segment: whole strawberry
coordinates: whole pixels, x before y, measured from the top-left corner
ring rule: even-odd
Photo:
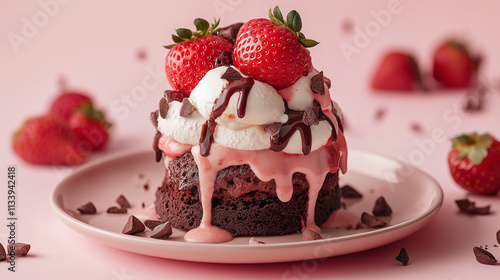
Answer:
[[[474,134],[462,135],[452,139],[452,149],[448,155],[448,161],[451,174],[456,183],[463,188],[471,192],[490,195],[496,194],[500,188],[500,142],[488,134],[479,135],[475,132]]]
[[[72,113],[77,109],[81,107],[92,103],[91,98],[87,94],[79,92],[73,91],[64,92],[56,97],[56,98],[52,103],[49,110],[49,114],[56,117],[60,118],[65,121],[68,121]]]
[[[410,91],[418,87],[426,91],[426,87],[423,82],[418,65],[413,56],[404,52],[397,51],[393,51],[386,54],[381,60],[372,77],[371,85],[373,89],[381,90]]]
[[[95,110],[91,104],[89,104],[78,109],[72,114],[68,122],[70,128],[79,141],[84,141],[80,143],[83,144],[90,145],[91,149],[95,151],[103,149],[107,144],[109,140],[109,133],[108,131],[111,126],[111,124],[105,120],[103,113],[101,111]]]
[[[301,77],[308,74],[312,67],[310,54],[306,47],[317,46],[318,42],[308,39],[300,32],[302,25],[300,15],[295,11],[288,12],[286,22],[277,6],[273,11],[269,11],[269,19],[253,19],[245,23],[240,29],[235,42],[233,54],[233,63],[242,73],[262,82],[266,83],[272,86],[276,89],[282,89],[292,85]]]
[[[15,152],[23,159],[28,162],[36,164],[54,164],[75,165],[82,164],[86,159],[88,152],[80,148],[76,138],[66,124],[61,119],[49,115],[45,116],[29,118],[14,135],[12,144]]]
[[[197,31],[193,33],[190,29],[181,28],[176,30],[177,35],[172,35],[172,39],[176,44],[166,46],[164,47],[171,50],[167,53],[165,69],[168,80],[173,89],[185,92],[189,94],[207,72],[215,67],[215,60],[220,56],[223,51],[227,52],[229,56],[232,54],[233,45],[230,41],[218,36],[212,34],[220,22],[218,21],[211,25],[204,19],[197,18],[194,22]]]
[[[475,81],[480,61],[480,57],[473,58],[465,44],[455,40],[451,40],[444,43],[437,48],[434,54],[433,61],[433,77],[445,87],[453,88],[468,87]]]

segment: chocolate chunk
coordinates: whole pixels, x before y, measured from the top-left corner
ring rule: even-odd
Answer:
[[[149,183],[145,183],[143,186],[144,190],[147,190],[145,191],[149,190]]]
[[[323,75],[323,71],[322,71],[318,74],[314,75],[311,79],[311,89],[314,93],[318,94],[323,95],[325,94],[324,81]]]
[[[166,98],[161,98],[159,102],[159,112],[160,116],[164,119],[166,118],[168,110],[168,102]]]
[[[145,230],[145,226],[144,225],[139,219],[132,215],[128,218],[127,222],[122,230],[122,233],[131,235],[142,232]]]
[[[500,245],[500,230],[498,231],[497,231],[496,235],[497,241]]]
[[[239,80],[243,78],[241,74],[236,70],[232,67],[228,67],[224,73],[221,77],[221,79],[225,79],[229,81],[235,80]]]
[[[490,205],[489,205],[482,207],[477,207],[474,202],[471,202],[468,206],[466,210],[466,212],[470,214],[474,214],[485,215],[490,214]]]
[[[159,110],[156,110],[150,113],[150,119],[154,127],[157,128],[158,126],[158,122]]]
[[[362,196],[362,194],[360,193],[350,185],[347,184],[342,187],[341,188],[341,196],[344,198],[361,198]]]
[[[232,63],[231,53],[225,50],[222,50],[220,54],[216,57],[214,63],[215,63],[215,67],[226,66],[230,66]]]
[[[476,86],[470,87],[466,94],[466,97],[463,106],[464,111],[469,112],[475,112],[480,111],[483,109],[485,100],[485,96],[489,93],[489,89],[481,82],[477,82]]]
[[[116,201],[118,204],[119,205],[123,208],[130,208],[131,206],[127,199],[123,196],[125,195],[120,195],[116,200]]]
[[[192,114],[196,109],[189,100],[188,98],[184,98],[182,102],[182,104],[179,113],[180,116],[185,118]]]
[[[459,208],[461,212],[466,212],[468,207],[470,203],[471,202],[467,199],[462,199],[458,200],[455,200],[455,202]]]
[[[390,206],[388,204],[383,196],[380,196],[375,202],[375,203],[374,207],[372,211],[373,215],[378,216],[389,216],[392,214],[392,210]]]
[[[409,261],[409,257],[405,248],[402,247],[397,257],[396,256],[396,260],[400,262],[405,266],[407,265]]]
[[[324,81],[326,84],[329,90],[331,87],[331,80],[328,78],[324,76]]]
[[[235,42],[237,34],[238,34],[239,30],[243,24],[242,22],[238,22],[225,27],[218,28],[214,31],[214,35],[221,37],[233,43]]]
[[[253,237],[252,236],[249,240],[249,245],[260,245],[265,244],[265,242],[258,240]]]
[[[5,260],[7,255],[5,249],[1,243],[0,244],[0,261],[1,261]]]
[[[148,228],[152,230],[157,226],[166,222],[168,221],[160,220],[153,220],[147,219],[149,220],[144,221],[144,225]]]
[[[146,203],[142,202],[142,208],[145,208],[145,204]]]
[[[493,265],[497,263],[497,261],[493,255],[489,252],[486,250],[476,246],[472,248],[477,261],[482,264],[484,264]]]
[[[310,229],[305,229],[302,234],[302,237],[304,241],[309,241],[323,239],[323,237],[318,233]]]
[[[125,214],[127,213],[127,209],[125,208],[119,208],[115,206],[113,206],[107,209],[107,213],[116,214]]]
[[[153,148],[155,152],[155,158],[156,162],[160,162],[161,159],[163,154],[161,150],[160,150],[158,145],[159,141],[162,136],[162,134],[158,131],[157,131],[154,138],[153,144]]]
[[[150,235],[151,238],[160,239],[165,239],[172,235],[172,228],[170,222],[166,222],[156,226],[152,231]]]
[[[410,125],[411,130],[415,132],[416,133],[421,133],[423,132],[423,128],[422,127],[419,123],[415,122],[412,122]]]
[[[281,129],[282,123],[278,122],[274,122],[270,124],[269,124],[264,127],[264,129],[270,136],[272,140],[275,140],[279,138],[280,131]]]
[[[378,108],[375,112],[375,117],[374,115],[375,120],[379,121],[383,119],[386,114],[386,109],[384,108]]]
[[[172,90],[167,90],[164,92],[164,96],[168,102],[169,103],[175,101],[182,102],[183,98],[190,96],[186,93],[182,91]]]
[[[88,203],[83,205],[76,209],[81,213],[79,214],[96,214],[97,212],[95,207],[92,202],[88,202]]]
[[[312,108],[308,107],[304,112],[302,119],[302,122],[308,126],[317,125],[319,124],[319,120],[315,112]]]
[[[13,243],[15,244],[11,244],[7,245],[7,254],[11,255],[12,253],[13,251],[14,253],[14,254],[19,256],[23,256],[27,255],[31,247],[30,244],[22,243]]]
[[[361,216],[361,222],[367,226],[371,228],[378,228],[383,227],[387,225],[387,223],[381,220],[374,216],[373,216],[366,212],[363,212]]]

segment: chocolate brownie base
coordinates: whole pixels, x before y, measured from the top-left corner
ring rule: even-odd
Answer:
[[[248,165],[229,166],[218,172],[215,184],[215,189],[212,201],[212,223],[231,232],[235,236],[268,235],[279,235],[300,232],[307,215],[308,191],[308,183],[303,173],[295,173],[292,178],[293,188],[293,195],[290,201],[284,203],[277,197],[274,179],[269,182],[261,182]],[[198,169],[191,153],[187,152],[171,161],[162,185],[156,192],[156,209],[160,219],[169,221],[175,227],[186,230],[199,226],[202,215],[202,209],[199,197]],[[331,213],[340,207],[340,197],[338,183],[338,173],[333,174],[329,173],[326,177],[317,199],[315,218],[316,224],[320,225],[325,222]]]

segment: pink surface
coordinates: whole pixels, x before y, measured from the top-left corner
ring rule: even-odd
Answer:
[[[341,105],[347,120],[346,138],[350,147],[377,152],[414,164],[434,177],[442,186],[445,198],[443,206],[437,216],[425,228],[410,236],[394,243],[368,251],[316,261],[255,265],[221,265],[175,261],[133,254],[103,246],[69,229],[55,215],[49,205],[49,197],[54,187],[71,172],[71,168],[33,166],[23,162],[10,150],[10,135],[27,117],[44,113],[57,90],[57,81],[62,76],[66,77],[69,86],[89,91],[115,122],[114,137],[107,151],[93,155],[90,160],[122,151],[150,147],[154,132],[149,120],[149,112],[156,108],[162,93],[168,86],[162,69],[166,52],[161,46],[171,42],[170,35],[177,27],[191,27],[194,17],[222,17],[222,26],[256,17],[266,17],[271,4],[266,1],[237,1],[233,0],[193,1],[181,5],[181,1],[149,1],[143,5],[121,1],[92,2],[46,0],[14,3],[3,0],[0,4],[0,62],[0,91],[3,98],[1,124],[2,167],[17,166],[17,241],[32,244],[29,256],[17,259],[16,273],[8,272],[8,263],[0,262],[0,276],[4,279],[29,279],[36,278],[67,279],[68,273],[77,273],[77,279],[244,279],[330,279],[336,277],[347,279],[498,279],[498,266],[488,266],[477,263],[472,252],[472,246],[487,245],[493,254],[500,258],[500,248],[496,246],[495,233],[500,229],[499,218],[500,197],[470,196],[479,205],[492,204],[493,214],[488,216],[470,216],[459,214],[453,200],[466,197],[466,193],[455,185],[448,173],[445,158],[450,146],[447,139],[463,132],[489,132],[500,138],[499,116],[500,42],[498,35],[500,2],[494,1],[471,2],[459,1],[372,1],[366,3],[339,1],[297,1],[275,1],[284,12],[295,9],[301,13],[306,36],[322,42],[311,50],[314,67],[332,79],[332,96]],[[460,109],[465,90],[437,91],[428,94],[375,95],[368,87],[368,79],[375,64],[383,52],[396,46],[411,50],[425,69],[429,69],[433,49],[446,36],[463,37],[484,54],[482,77],[488,85],[498,87],[489,93],[485,110],[474,114],[466,114]],[[0,224],[7,224],[7,185],[0,192]],[[405,267],[393,259],[404,246],[410,255],[410,264]],[[0,226],[0,242],[5,243],[9,235],[7,226]],[[340,46],[356,46],[356,52],[344,56]],[[379,121],[373,118],[382,107],[386,112]],[[423,129],[418,133],[410,128],[415,123]],[[362,40],[361,30],[372,32]],[[350,21],[353,32],[343,31]],[[147,54],[144,60],[137,59],[140,53]]]

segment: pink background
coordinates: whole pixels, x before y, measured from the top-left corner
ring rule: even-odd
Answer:
[[[8,272],[6,263],[0,263],[0,276],[4,279],[33,279],[37,278],[66,279],[72,273],[71,279],[330,279],[337,277],[347,279],[498,279],[498,266],[479,265],[472,252],[472,247],[489,244],[490,251],[500,259],[500,248],[495,248],[495,234],[500,228],[499,216],[500,200],[498,195],[494,197],[470,196],[479,205],[492,204],[493,214],[486,216],[470,216],[459,214],[454,200],[466,197],[466,193],[454,184],[447,170],[446,155],[450,147],[449,141],[434,140],[432,135],[443,132],[447,138],[466,132],[489,132],[500,138],[499,116],[500,100],[500,40],[498,34],[500,1],[488,1],[280,1],[270,2],[261,0],[165,1],[91,1],[66,0],[14,1],[1,0],[0,5],[0,91],[2,98],[1,139],[3,173],[11,164],[17,167],[18,241],[30,243],[33,247],[28,257],[18,258],[16,274]],[[162,70],[166,51],[162,46],[171,43],[170,35],[177,27],[191,27],[194,17],[221,18],[223,26],[257,17],[267,17],[267,10],[277,3],[284,13],[296,8],[302,15],[304,34],[322,43],[312,49],[313,65],[332,79],[332,96],[342,107],[348,123],[346,134],[349,147],[381,153],[413,164],[430,174],[441,184],[445,198],[440,212],[426,227],[414,234],[394,243],[367,251],[331,258],[304,272],[288,273],[303,266],[303,262],[254,265],[226,265],[184,262],[137,255],[103,246],[69,229],[55,215],[49,206],[49,196],[57,184],[70,172],[71,168],[40,167],[23,163],[10,149],[10,136],[27,117],[43,114],[57,92],[59,77],[64,76],[70,87],[90,92],[115,123],[112,142],[107,150],[93,155],[90,161],[118,152],[150,147],[154,131],[149,121],[149,112],[155,109],[163,91],[169,87]],[[437,44],[449,36],[463,38],[484,55],[481,78],[491,88],[484,111],[472,114],[461,111],[465,90],[438,90],[428,93],[375,94],[368,86],[369,77],[377,61],[385,51],[397,47],[413,52],[424,70],[430,69],[432,53]],[[393,259],[403,246],[410,254],[410,264],[404,267]],[[7,187],[0,190],[0,219],[6,219]],[[341,52],[340,44],[357,45],[359,51],[347,57]],[[355,41],[357,32],[373,27],[367,41]],[[152,84],[144,95],[136,94],[137,87],[142,87],[145,78]],[[8,234],[6,226],[0,226],[0,242],[5,244]],[[378,121],[373,117],[380,108],[387,113]],[[423,131],[418,133],[409,128],[413,122],[419,124]],[[392,5],[398,6],[396,13],[382,12]],[[355,30],[347,32],[341,27],[351,22]],[[376,22],[377,15],[389,15],[380,24]],[[148,55],[144,61],[136,57],[142,50]],[[24,38],[16,44],[8,38]],[[46,8],[42,3],[52,3]]]

